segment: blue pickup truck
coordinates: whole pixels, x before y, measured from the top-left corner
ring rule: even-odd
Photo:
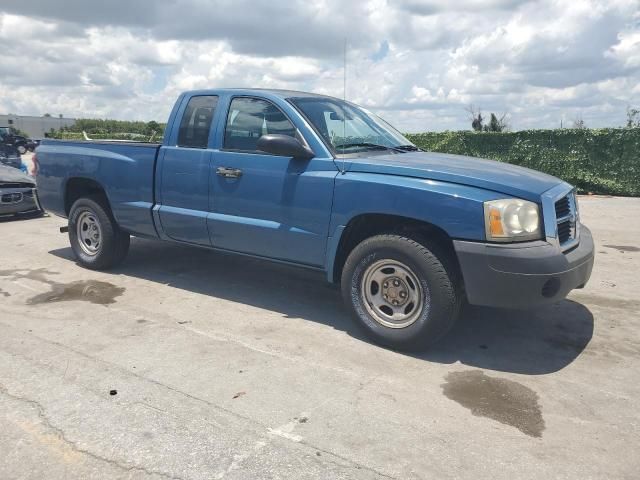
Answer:
[[[91,269],[107,269],[123,261],[128,251],[130,235],[199,246],[263,258],[322,271],[329,282],[340,284],[345,303],[359,324],[378,342],[396,348],[421,348],[438,340],[452,327],[462,302],[504,308],[525,308],[558,301],[589,280],[594,260],[594,246],[590,231],[581,223],[574,187],[554,177],[512,165],[480,159],[422,151],[382,119],[363,108],[332,97],[292,91],[248,89],[221,89],[183,92],[171,112],[162,144],[120,142],[44,140],[37,150],[37,181],[44,208],[67,219],[70,244],[80,264]]]

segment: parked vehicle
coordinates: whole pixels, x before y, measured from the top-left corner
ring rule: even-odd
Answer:
[[[25,137],[17,135],[12,135],[9,137],[13,144],[21,155],[26,153],[28,149],[27,147],[28,141],[29,140]]]
[[[38,147],[40,143],[40,139],[34,139],[28,138],[30,139],[26,139],[26,143],[25,146],[27,150],[27,151],[34,152],[37,147]]]
[[[574,187],[554,177],[505,163],[422,151],[384,121],[356,105],[329,97],[291,91],[223,89],[182,93],[172,111],[162,144],[44,140],[37,151],[38,183],[44,208],[68,219],[68,235],[77,260],[88,269],[107,269],[123,261],[128,251],[130,235],[194,245],[271,259],[324,272],[329,282],[340,283],[346,305],[360,325],[377,341],[395,348],[420,348],[436,341],[452,327],[464,297],[472,304],[516,308],[526,308],[558,301],[589,280],[594,260],[594,247],[590,231],[581,224]]]
[[[21,157],[17,149],[13,145],[9,145],[0,143],[0,164],[18,169],[22,168],[21,167]]]
[[[0,136],[3,144],[15,147],[20,155],[24,154],[28,151],[34,151],[38,146],[40,142],[39,140],[33,140],[23,136],[13,134],[11,130],[7,127],[2,127],[0,130]]]
[[[38,199],[36,184],[32,178],[13,168],[2,165],[0,165],[0,218],[4,218],[8,216],[33,216],[42,214],[43,212]]]

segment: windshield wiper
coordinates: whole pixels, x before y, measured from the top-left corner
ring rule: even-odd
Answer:
[[[339,145],[335,146],[336,150],[347,148],[356,147],[365,147],[369,149],[384,150],[390,150],[398,152],[404,152],[407,150],[403,150],[397,147],[386,146],[372,143],[363,142],[361,143],[352,143]]]
[[[421,151],[422,150],[418,147],[414,145],[412,145],[406,144],[408,145],[404,145],[394,146],[395,149],[401,150],[407,152],[417,151]]]

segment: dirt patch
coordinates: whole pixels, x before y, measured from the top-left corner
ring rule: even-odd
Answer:
[[[529,388],[515,381],[491,377],[478,370],[463,372],[451,372],[445,377],[446,383],[441,385],[445,396],[470,410],[473,415],[485,417],[495,420],[503,424],[511,426],[532,437],[541,437],[545,428],[545,424],[540,406],[538,402],[538,394]]]

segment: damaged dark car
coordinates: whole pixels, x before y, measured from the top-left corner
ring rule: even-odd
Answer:
[[[17,149],[13,146],[0,143],[0,165],[5,165],[16,169],[20,169],[22,164],[20,155]]]
[[[16,217],[38,216],[43,213],[38,197],[36,186],[34,179],[24,174],[19,170],[0,164],[0,219]]]

